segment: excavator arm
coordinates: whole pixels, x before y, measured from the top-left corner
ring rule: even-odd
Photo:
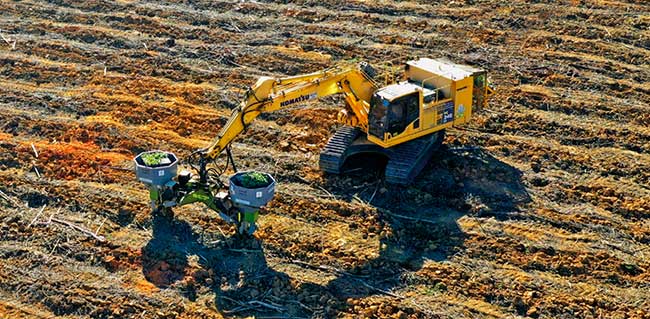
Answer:
[[[362,63],[354,67],[339,67],[313,73],[283,78],[262,77],[248,90],[244,99],[237,108],[233,109],[232,113],[229,119],[209,146],[201,151],[204,158],[213,159],[220,155],[236,137],[246,129],[251,122],[261,114],[293,107],[303,102],[335,94],[342,93],[345,97],[346,103],[354,114],[350,116],[350,121],[367,130],[367,116],[369,109],[369,102],[372,95],[377,89],[377,84],[372,80],[375,71],[366,63]]]

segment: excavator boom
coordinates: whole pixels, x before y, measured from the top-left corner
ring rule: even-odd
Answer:
[[[367,116],[369,109],[369,102],[373,93],[378,89],[372,78],[374,71],[369,65],[362,63],[358,67],[336,68],[329,69],[319,72],[291,77],[281,78],[261,77],[247,92],[243,102],[233,110],[228,122],[223,126],[218,135],[204,151],[203,155],[208,158],[213,159],[223,152],[226,147],[260,114],[285,109],[307,101],[341,93],[345,96],[345,100],[354,114],[349,119],[350,124],[367,128]]]

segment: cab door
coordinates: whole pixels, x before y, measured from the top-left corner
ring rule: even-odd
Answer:
[[[383,140],[385,133],[389,133],[394,136],[404,132],[410,124],[419,119],[420,113],[420,92],[416,91],[390,101],[374,95],[371,102],[371,109],[368,116],[369,126],[369,133]],[[415,129],[419,127],[419,120],[414,125]]]
[[[417,91],[398,98],[392,101],[389,106],[389,116],[388,132],[394,135],[404,132],[409,125],[414,121],[419,118],[419,92]]]

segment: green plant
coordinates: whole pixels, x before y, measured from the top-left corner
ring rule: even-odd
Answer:
[[[257,188],[264,187],[269,185],[269,181],[267,175],[257,172],[248,172],[243,175],[241,179],[242,186],[248,188]]]
[[[163,164],[163,161],[168,158],[167,154],[163,152],[153,152],[151,153],[146,153],[141,156],[142,159],[146,166],[153,166]]]

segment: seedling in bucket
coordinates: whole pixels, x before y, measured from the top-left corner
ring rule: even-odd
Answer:
[[[264,173],[251,171],[234,174],[230,179],[230,183],[229,192],[235,206],[239,209],[240,213],[238,216],[240,233],[245,233],[252,234],[256,229],[255,223],[259,215],[260,208],[264,206],[273,198],[275,189],[275,181],[271,175]]]
[[[230,184],[227,192],[220,191],[224,184],[212,174],[211,170],[206,169],[204,162],[199,165],[199,176],[194,176],[188,171],[182,171],[177,175],[178,160],[174,154],[162,151],[149,151],[140,154],[134,158],[137,179],[149,186],[151,204],[154,211],[171,215],[171,208],[197,202],[202,202],[226,221],[236,224],[239,233],[250,235],[256,230],[255,224],[259,216],[260,208],[267,204],[273,197],[275,188],[275,180],[267,173],[251,171],[238,173],[232,176],[229,180]]]

